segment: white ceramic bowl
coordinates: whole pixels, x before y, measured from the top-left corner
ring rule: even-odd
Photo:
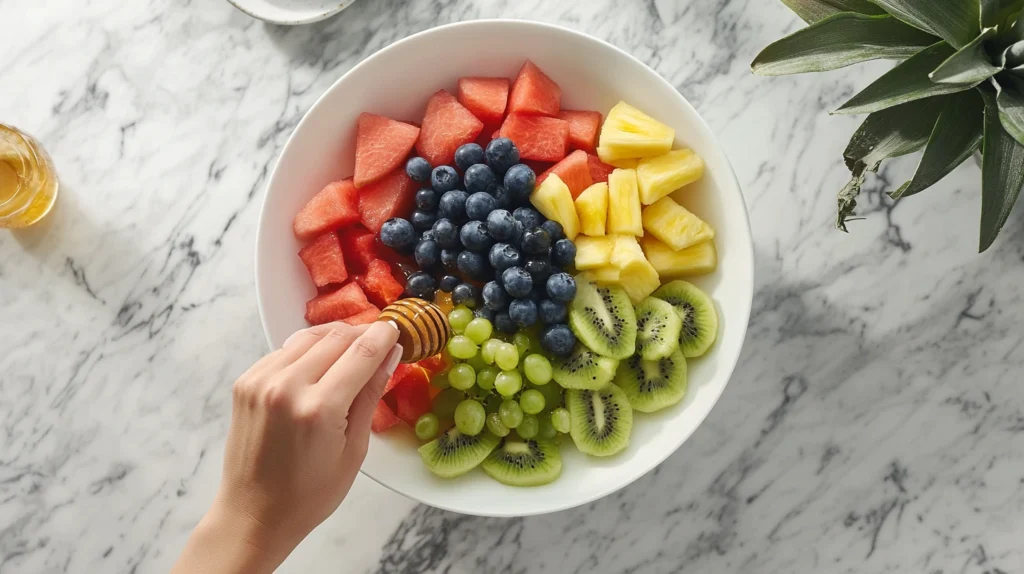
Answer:
[[[227,0],[234,6],[241,11],[255,18],[276,24],[287,25],[307,24],[323,20],[340,12],[356,1],[354,0]]]
[[[523,516],[563,510],[592,501],[626,486],[661,463],[689,437],[709,413],[723,391],[738,360],[747,327],[753,291],[753,250],[748,218],[741,190],[725,154],[698,113],[672,86],[645,65],[619,49],[584,34],[551,25],[520,21],[473,21],[440,27],[411,36],[369,57],[338,80],[307,113],[286,144],[268,185],[258,231],[256,273],[259,306],[269,345],[278,349],[290,334],[305,327],[304,303],[316,293],[297,254],[300,246],[290,231],[293,216],[324,184],[352,175],[357,114],[368,111],[407,121],[420,122],[428,96],[442,87],[454,91],[459,76],[514,76],[525,59],[533,60],[563,88],[563,108],[606,111],[622,99],[673,127],[677,131],[676,147],[692,147],[707,162],[704,180],[677,193],[677,198],[714,226],[720,262],[717,272],[695,281],[716,299],[721,317],[719,339],[708,355],[689,364],[689,390],[683,403],[651,415],[637,413],[629,449],[607,460],[586,456],[575,450],[570,440],[563,441],[563,476],[552,484],[533,488],[513,488],[497,483],[478,470],[452,481],[433,477],[421,463],[412,432],[395,432],[373,437],[362,471],[378,482],[402,494],[432,506],[468,514],[492,516]]]

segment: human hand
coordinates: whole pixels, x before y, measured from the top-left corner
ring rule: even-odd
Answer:
[[[356,328],[338,322],[303,330],[290,337],[281,349],[264,357],[237,380],[234,386],[232,422],[226,445],[222,482],[212,509],[201,521],[173,572],[270,572],[279,565],[297,544],[336,509],[350,488],[366,455],[372,416],[389,377],[399,363],[402,351],[394,324],[379,322]]]

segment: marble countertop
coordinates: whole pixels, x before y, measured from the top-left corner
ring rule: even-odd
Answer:
[[[0,119],[36,135],[55,158],[64,186],[56,212],[38,228],[0,236],[0,572],[166,572],[212,497],[220,470],[233,379],[266,351],[255,302],[252,250],[267,174],[293,127],[319,94],[357,62],[397,39],[442,23],[485,17],[521,17],[559,23],[610,41],[656,68],[698,108],[723,142],[744,188],[756,243],[756,295],[745,350],[732,381],[710,417],[674,456],[635,484],[594,504],[553,515],[509,520],[467,517],[420,506],[361,477],[340,511],[303,543],[281,572],[819,572],[1013,573],[1024,569],[1024,211],[1018,207],[992,250],[978,256],[979,169],[970,161],[934,189],[895,205],[882,194],[912,176],[913,163],[893,162],[865,187],[861,215],[848,236],[832,229],[836,192],[848,178],[840,155],[858,119],[827,115],[886,65],[878,64],[821,75],[770,79],[752,77],[747,65],[762,46],[801,25],[779,2],[764,0],[519,0],[361,0],[338,17],[315,25],[289,29],[256,22],[220,0],[161,1],[75,0],[1,0]]]

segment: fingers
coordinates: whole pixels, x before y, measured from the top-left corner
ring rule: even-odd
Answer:
[[[313,384],[319,381],[335,362],[339,360],[354,341],[367,330],[365,326],[354,327],[343,323],[331,323],[326,330],[298,333],[290,339],[282,350],[295,357],[282,371],[282,379],[298,383]]]
[[[377,405],[381,399],[384,389],[391,375],[389,368],[393,361],[401,358],[402,349],[399,344],[391,352],[395,358],[389,356],[387,361],[381,365],[362,389],[356,396],[349,408],[345,456],[344,455],[345,474],[351,473],[353,478],[361,465],[367,451],[371,422]]]
[[[315,390],[323,396],[325,402],[333,405],[341,412],[347,412],[355,398],[364,388],[380,367],[384,366],[389,377],[397,366],[400,356],[391,352],[397,345],[399,334],[397,328],[391,322],[375,322],[360,336],[355,340],[344,354],[320,379]]]

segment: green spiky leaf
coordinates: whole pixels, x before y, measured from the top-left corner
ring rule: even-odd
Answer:
[[[985,98],[984,150],[982,166],[982,203],[980,241],[979,249],[982,253],[990,247],[1008,218],[1024,182],[1024,147],[1004,130],[1000,119],[995,96],[989,88],[982,91]]]
[[[893,199],[914,195],[934,185],[967,159],[978,149],[982,139],[984,111],[984,103],[977,90],[970,90],[943,97],[946,103],[934,126],[920,163],[912,180],[890,194]]]
[[[996,28],[987,28],[972,42],[951,56],[936,68],[929,76],[932,82],[947,84],[961,84],[978,83],[998,73],[1002,68],[992,64],[985,49],[984,42],[996,34]]]
[[[911,25],[941,38],[956,49],[960,49],[972,41],[980,32],[980,7],[979,0],[872,0],[890,14]]]
[[[1000,62],[1002,68],[1014,68],[1024,63],[1024,41],[1018,41],[1008,46],[1007,46],[1001,55]]]
[[[980,0],[980,20],[982,28],[993,27],[1002,24],[1010,18],[1014,13],[1019,12],[1024,5],[1024,1],[1020,0]]]
[[[1024,98],[1017,90],[1003,88],[1001,84],[997,80],[997,104],[999,112],[999,116],[1004,129],[1016,140],[1024,146]]]
[[[853,12],[872,15],[880,15],[885,14],[884,10],[866,0],[782,0],[788,7],[807,23],[811,24],[841,12]]]

